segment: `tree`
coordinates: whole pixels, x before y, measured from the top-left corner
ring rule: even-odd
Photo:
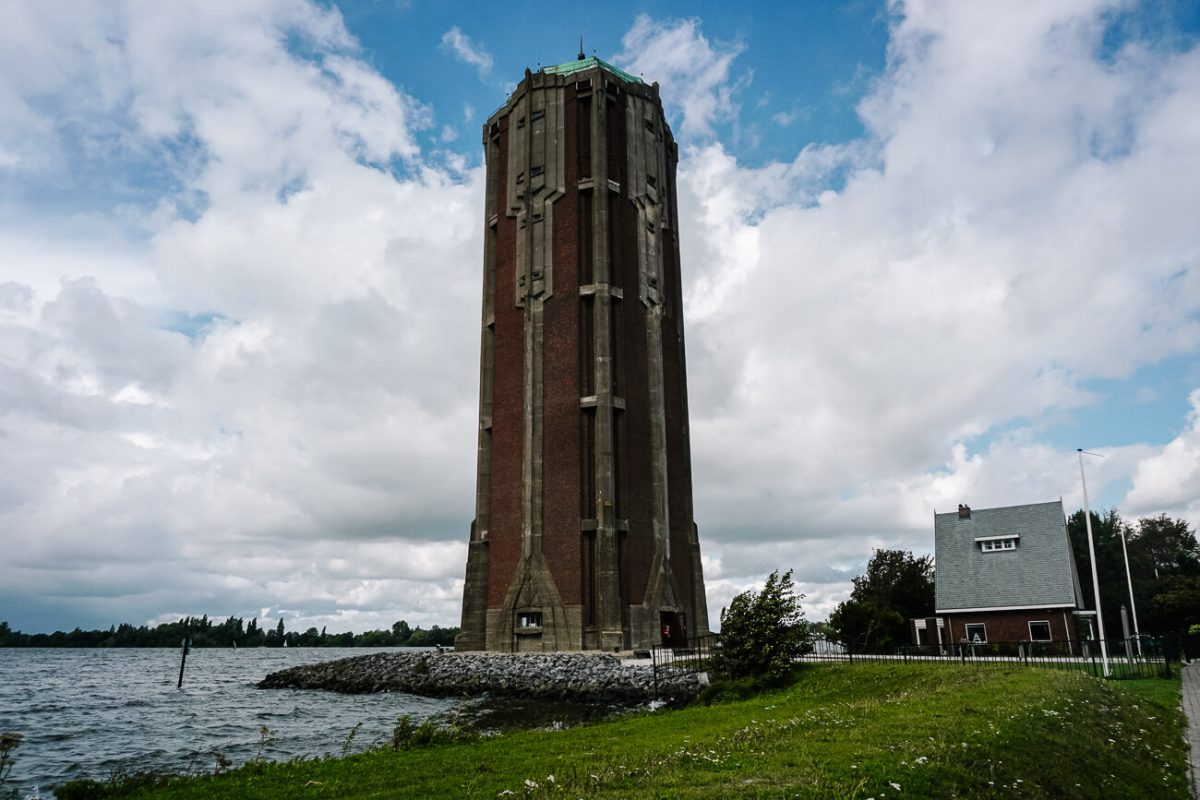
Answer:
[[[735,596],[728,607],[721,610],[721,645],[716,662],[716,670],[730,678],[751,677],[781,678],[789,672],[795,658],[807,651],[809,640],[808,628],[799,604],[803,596],[795,593],[790,570],[780,576],[778,571],[772,572],[761,592],[745,591]]]
[[[906,642],[906,617],[893,609],[870,601],[861,601],[852,598],[838,605],[830,616],[830,626],[836,633],[837,640],[857,650],[884,649]]]
[[[266,631],[264,643],[266,647],[283,647],[286,641],[285,632],[285,627],[283,618],[281,617],[276,628]]]
[[[1161,513],[1158,517],[1138,519],[1137,528],[1132,533],[1129,541],[1131,561],[1137,556],[1144,577],[1160,577],[1168,575],[1181,575],[1200,578],[1200,546],[1187,521],[1172,519]]]
[[[1128,541],[1132,577],[1141,632],[1156,634],[1183,633],[1192,624],[1200,621],[1200,547],[1187,521],[1171,519],[1164,514],[1157,517],[1139,519]]]
[[[873,552],[865,573],[853,579],[854,587],[849,598],[838,606],[831,615],[829,622],[842,642],[855,648],[885,648],[908,642],[907,620],[933,615],[935,605],[932,556],[917,557],[907,550],[878,549]]]
[[[1184,632],[1193,622],[1200,622],[1200,547],[1187,521],[1171,519],[1165,515],[1140,518],[1135,526],[1123,520],[1115,508],[1101,514],[1090,512],[1107,639],[1119,639],[1122,635],[1120,606],[1130,607],[1129,589],[1120,539],[1124,533],[1140,633],[1156,635]],[[1084,511],[1078,510],[1068,519],[1068,528],[1081,586],[1084,608],[1094,608],[1095,603]]]

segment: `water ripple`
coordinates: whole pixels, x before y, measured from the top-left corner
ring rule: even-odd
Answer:
[[[459,706],[459,700],[423,698],[399,693],[348,696],[321,692],[258,690],[253,685],[270,672],[287,667],[345,657],[346,651],[314,649],[196,649],[188,656],[183,689],[176,689],[180,657],[177,649],[4,649],[0,649],[0,730],[23,734],[10,780],[21,796],[53,797],[49,787],[77,778],[103,779],[115,773],[150,770],[210,773],[215,766],[214,750],[239,765],[259,755],[275,760],[340,752],[352,728],[363,723],[354,741],[356,751],[389,737],[398,715],[408,714],[418,721]],[[355,649],[352,656],[378,651]]]

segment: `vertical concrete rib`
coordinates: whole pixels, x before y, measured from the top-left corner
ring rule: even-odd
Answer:
[[[481,649],[486,647],[486,612],[489,564],[488,553],[488,536],[490,521],[494,346],[496,237],[499,158],[498,132],[494,133],[491,125],[485,125],[483,132],[487,178],[485,186],[485,233],[480,347],[479,406],[477,441],[477,485],[474,520],[471,527],[460,632],[455,644],[463,649]]]
[[[599,644],[602,649],[611,649],[625,645],[617,523],[613,409],[613,343],[611,325],[613,255],[610,251],[609,186],[607,121],[608,107],[604,75],[597,72],[594,78],[592,119],[593,231],[593,268],[594,272],[593,333],[595,412],[595,450],[597,571]]]

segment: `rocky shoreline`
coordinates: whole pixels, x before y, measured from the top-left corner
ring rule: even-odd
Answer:
[[[536,699],[635,704],[657,699],[677,704],[695,696],[706,682],[706,676],[693,674],[659,677],[656,691],[653,667],[646,663],[628,663],[610,654],[576,653],[542,653],[516,654],[429,652],[375,653],[312,665],[299,666],[271,673],[256,686],[263,688],[319,689],[354,694],[396,691],[435,697],[484,695]]]

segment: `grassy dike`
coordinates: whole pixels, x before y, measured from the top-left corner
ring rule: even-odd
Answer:
[[[343,759],[252,765],[218,776],[183,779],[138,797],[187,798],[491,798],[502,797],[705,798],[725,797],[880,798],[928,797],[1189,798],[1178,680],[1103,682],[1081,674],[1034,669],[882,664],[808,666],[791,687],[745,699],[638,715],[569,730],[522,732],[472,742],[435,745],[407,750],[378,750]]]

